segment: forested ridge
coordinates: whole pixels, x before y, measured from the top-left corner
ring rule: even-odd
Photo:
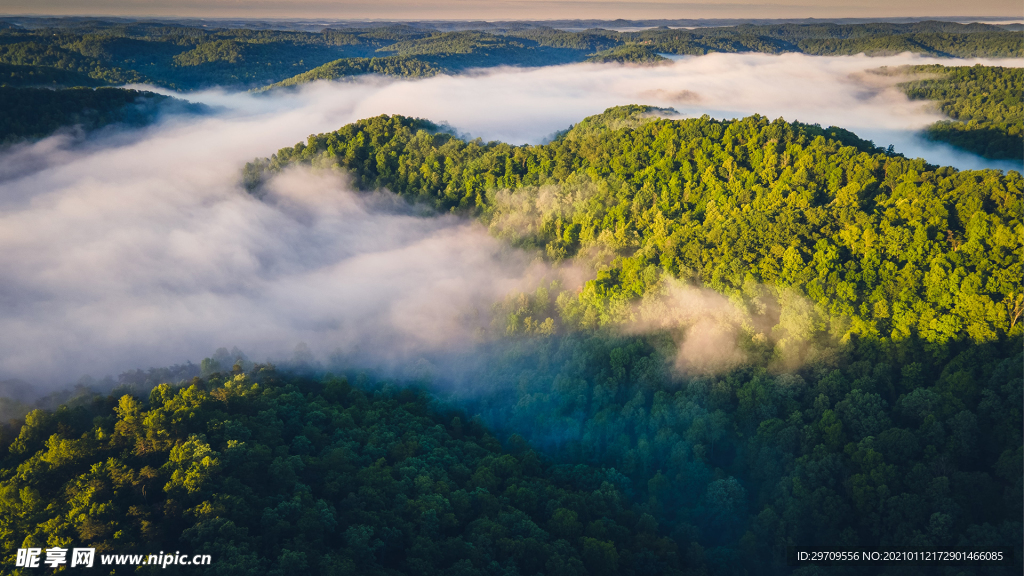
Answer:
[[[624,44],[610,49],[595,53],[586,60],[589,62],[596,62],[605,63],[610,62],[642,64],[653,63],[667,60],[665,58],[656,53],[646,46],[635,44]]]
[[[285,377],[270,366],[256,366],[246,375],[237,364],[233,372],[217,373],[179,388],[158,385],[145,400],[129,396],[98,398],[53,412],[32,411],[16,436],[3,435],[6,456],[0,483],[4,565],[13,567],[15,547],[81,544],[116,553],[184,549],[213,556],[215,562],[205,570],[189,567],[190,574],[292,574],[301,569],[320,574],[509,574],[542,572],[548,574],[678,573],[684,551],[658,532],[657,522],[628,501],[628,480],[611,470],[552,464],[514,437],[506,450],[478,422],[436,404],[422,391],[367,384],[355,389],[343,378]],[[699,557],[699,546],[688,552]]]
[[[1020,161],[1024,158],[1024,69],[986,66],[960,67],[947,67],[939,65],[922,65],[892,72],[923,75],[924,78],[900,84],[899,88],[912,99],[936,101],[943,113],[954,120],[937,123],[928,128],[927,135],[931,139],[948,143],[987,158]]]
[[[861,53],[872,55],[887,55],[909,52],[948,57],[973,57],[980,56],[1003,57],[1019,57],[1024,49],[1019,34],[983,24],[960,24],[932,21],[909,24],[894,24],[884,23],[847,25],[826,23],[816,24],[751,25],[691,30],[673,30],[657,29],[627,34],[632,38],[659,52],[698,55],[714,52],[761,52],[770,53],[799,52],[815,55],[851,55]]]
[[[704,54],[714,52],[799,52],[822,55],[847,54],[892,54],[906,51],[945,57],[1021,57],[1020,34],[996,26],[934,22],[907,24],[808,24],[746,25],[692,30],[660,29],[623,33],[599,29],[570,33],[535,23],[506,23],[502,29],[441,31],[426,23],[328,27],[318,32],[232,28],[219,29],[168,23],[70,20],[59,26],[25,28],[14,25],[0,28],[0,64],[46,67],[87,77],[93,81],[112,84],[146,82],[183,91],[218,85],[256,88],[281,82],[332,62],[354,59],[400,57],[404,65],[382,64],[370,73],[420,77],[427,68],[455,72],[466,68],[504,65],[535,66],[578,62],[615,47],[636,53],[638,49],[677,54]],[[334,74],[366,74],[362,66],[335,67]]]
[[[705,117],[680,121],[646,118],[647,107],[619,107],[582,122],[548,145],[526,146],[460,140],[421,120],[382,116],[353,123],[333,133],[318,135],[245,168],[248,186],[257,186],[262,175],[297,162],[350,170],[361,189],[385,188],[443,211],[462,211],[480,216],[499,235],[519,245],[538,248],[553,262],[590,252],[607,253],[612,259],[580,293],[558,301],[558,321],[572,327],[592,328],[625,320],[631,303],[669,276],[753,301],[765,287],[795,289],[807,297],[821,315],[819,328],[842,338],[846,334],[899,341],[913,336],[939,344],[965,337],[978,343],[1021,334],[1021,179],[1017,171],[960,171],[890,154],[844,130],[753,117],[724,122]],[[527,229],[504,226],[519,210],[534,218]]]
[[[655,119],[646,107],[623,107],[585,120],[549,144],[536,147],[461,141],[417,120],[380,116],[316,137],[247,168],[248,181],[295,163],[342,167],[365,189],[384,187],[438,208],[477,215],[501,238],[542,251],[550,261],[594,258],[597,276],[576,293],[554,284],[503,302],[496,309],[516,344],[498,353],[482,379],[496,390],[468,403],[502,433],[516,432],[564,460],[609,465],[631,478],[654,517],[681,540],[692,538],[710,550],[715,572],[786,572],[782,555],[785,544],[1019,544],[1021,533],[1021,345],[1022,179],[1018,172],[952,170],[886,152],[846,131],[755,117],[735,121]],[[745,355],[736,367],[706,374],[670,368],[679,344],[678,326],[638,339],[613,330],[638,321],[637,302],[655,300],[679,281],[725,294],[740,311],[739,343]]]
[[[299,85],[320,80],[335,80],[369,74],[409,77],[427,77],[437,75],[441,70],[414,58],[399,56],[386,56],[370,58],[346,58],[333,61],[311,70],[260,89],[265,90]]]

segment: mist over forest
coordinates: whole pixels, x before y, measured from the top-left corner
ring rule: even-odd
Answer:
[[[997,25],[948,23],[758,23],[690,29],[596,26],[580,30],[520,22],[469,29],[425,23],[292,30],[165,23],[0,19],[0,470],[0,562],[23,574],[18,549],[90,546],[107,555],[173,550],[212,556],[210,567],[170,566],[182,574],[566,574],[812,574],[786,559],[789,546],[999,547],[1013,556],[999,565],[828,567],[853,573],[1011,574],[1021,572],[1024,457],[1022,422],[1024,74],[1020,33]]]
[[[260,360],[285,358],[303,341],[322,359],[391,325],[426,315],[419,330],[398,328],[412,338],[448,345],[436,337],[451,330],[450,317],[487,314],[490,303],[523,284],[537,253],[506,254],[471,223],[415,215],[415,208],[388,207],[386,188],[375,203],[339,191],[350,189],[345,176],[299,176],[259,201],[242,192],[239,165],[312,133],[387,111],[446,122],[458,134],[513,143],[539,143],[622,98],[673,106],[670,117],[739,116],[755,112],[821,124],[847,126],[881,144],[911,142],[897,151],[938,164],[964,163],[966,168],[1013,165],[974,157],[926,141],[914,133],[942,116],[923,103],[908,100],[893,89],[889,76],[872,77],[865,69],[867,59],[713,55],[656,68],[587,66],[494,71],[484,74],[411,81],[370,80],[343,84],[317,84],[293,93],[258,95],[206,92],[188,96],[220,112],[209,117],[169,116],[124,145],[115,132],[87,145],[63,145],[61,137],[9,149],[0,161],[0,172],[16,171],[2,184],[6,243],[7,292],[14,295],[5,314],[3,377],[54,384],[73,382],[85,374],[100,378],[130,369],[198,361],[220,347],[237,347]],[[899,66],[922,61],[915,57],[873,58],[869,66]],[[26,166],[47,166],[27,175],[16,172]],[[743,90],[729,89],[743,77]],[[472,333],[471,324],[456,330]]]

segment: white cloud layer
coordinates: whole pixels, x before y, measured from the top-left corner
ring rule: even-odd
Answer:
[[[744,116],[751,113],[844,127],[913,156],[965,168],[998,165],[919,140],[911,133],[939,118],[922,103],[913,103],[862,72],[870,68],[931,61],[909,56],[887,58],[742,55],[711,55],[654,67],[579,65],[530,70],[502,69],[414,82],[369,78],[354,82],[316,84],[295,92],[260,96],[211,92],[188,96],[221,107],[212,117],[170,119],[140,132],[106,134],[75,145],[62,136],[0,153],[0,379],[20,378],[39,383],[64,383],[86,373],[101,376],[133,368],[200,360],[218,346],[237,346],[256,358],[285,353],[302,340],[317,352],[364,350],[377,356],[454,348],[472,340],[489,303],[534,275],[529,256],[505,249],[477,225],[449,217],[424,217],[384,196],[368,197],[352,193],[335,177],[296,172],[277,179],[264,202],[250,197],[238,186],[242,163],[356,119],[395,112],[445,122],[470,135],[516,143],[538,142],[558,130],[613,105],[636,103],[673,106],[684,115]]]

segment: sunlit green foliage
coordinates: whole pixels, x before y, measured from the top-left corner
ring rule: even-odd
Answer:
[[[554,48],[529,40],[516,37],[475,31],[457,32],[440,32],[424,37],[396,42],[378,49],[378,53],[389,53],[404,57],[411,57],[454,70],[469,67],[482,67],[500,65],[519,65],[538,66],[556,64],[580,60],[579,51]]]
[[[750,286],[767,285],[771,301],[779,300],[786,289],[795,289],[811,302],[820,327],[841,339],[849,335],[898,341],[915,336],[934,344],[963,339],[984,343],[1022,332],[1022,180],[1019,172],[957,171],[886,153],[840,129],[785,123],[756,116],[737,121],[654,119],[614,127],[625,118],[648,113],[645,107],[615,109],[583,123],[548,145],[530,146],[462,141],[419,120],[384,116],[360,121],[278,152],[272,159],[248,167],[250,184],[256,184],[262,165],[272,171],[293,162],[336,165],[352,173],[358,186],[367,189],[386,188],[444,211],[460,210],[476,214],[498,228],[516,210],[536,215],[514,240],[520,245],[537,248],[553,261],[603,253],[596,275],[579,293],[560,296],[561,322],[568,327],[591,328],[629,320],[630,304],[668,276],[722,292],[750,305],[760,296]],[[557,200],[541,205],[530,194],[546,186]],[[517,202],[499,201],[510,190]]]
[[[360,189],[388,188],[414,201],[480,218],[499,237],[558,260],[592,267],[596,276],[576,292],[555,281],[497,303],[503,338],[480,348],[481,368],[469,375],[469,393],[452,396],[463,412],[448,411],[423,392],[301,376],[284,377],[268,367],[225,374],[227,360],[207,359],[199,366],[207,379],[154,387],[147,400],[124,395],[50,412],[37,410],[0,434],[0,532],[6,562],[18,547],[75,544],[122,552],[180,549],[213,555],[211,574],[362,573],[371,574],[788,574],[787,545],[1016,546],[1021,542],[1021,343],[1022,181],[1018,172],[959,172],[888,153],[842,129],[765,120],[663,119],[664,110],[627,105],[584,120],[548,144],[533,147],[460,140],[424,120],[382,115],[318,136],[247,166],[243,177],[254,193],[274,172],[296,163],[346,170]],[[672,366],[681,332],[667,328],[632,337],[615,330],[636,320],[636,304],[676,282],[711,289],[744,315],[772,328],[738,330],[739,363],[708,372]],[[989,573],[1019,574],[1019,563]]]
[[[226,30],[138,23],[31,30],[9,29],[0,31],[0,63],[47,66],[80,73],[108,83],[149,82],[174,88],[191,89],[214,85],[267,85],[345,56],[363,56],[379,47],[373,41],[362,43],[359,37],[330,30],[314,33],[237,29]]]
[[[85,54],[90,50],[79,51],[65,48],[58,43],[61,37],[49,38],[41,38],[34,34],[30,35],[11,31],[0,31],[0,63],[24,66],[46,67],[87,76],[95,81],[112,84],[140,82],[146,79],[135,71],[127,71],[103,62],[93,56]]]
[[[414,58],[398,56],[391,57],[357,58],[340,59],[266,87],[262,90],[299,85],[320,80],[336,80],[348,77],[370,74],[405,77],[429,77],[440,73],[439,69]]]
[[[211,574],[711,574],[786,574],[785,545],[1016,545],[1017,564],[1001,573],[1021,573],[1022,449],[1023,180],[1017,172],[952,170],[884,151],[846,131],[762,118],[664,120],[665,111],[631,105],[590,117],[542,147],[463,141],[422,120],[382,116],[346,126],[245,166],[244,179],[253,191],[276,171],[296,162],[346,170],[361,189],[388,188],[414,201],[479,218],[497,236],[555,262],[574,261],[594,273],[579,291],[554,281],[496,304],[502,338],[490,349],[460,412],[449,411],[425,393],[328,377],[283,376],[265,365],[249,373],[209,358],[198,367],[122,375],[150,386],[202,370],[203,380],[154,387],[148,398],[119,395],[49,411],[34,410],[12,426],[0,426],[0,555],[8,567],[20,546],[89,545],[122,553],[177,549],[213,555]],[[533,55],[576,59],[632,41],[647,50],[692,54],[720,51],[840,53],[902,51],[1020,56],[1019,37],[986,26],[924,25],[795,26],[631,33],[517,30],[504,37],[474,33],[439,34],[411,26],[300,33],[143,25],[1,33],[0,59],[14,82],[60,84],[71,78],[118,82],[144,78],[179,87],[224,83],[264,85],[327,62],[294,81],[367,73],[427,74],[448,66],[530,63]],[[636,320],[637,303],[679,283],[713,290],[769,330],[742,329],[737,342],[744,362],[711,373],[678,371],[672,364],[680,332],[661,329],[641,338],[615,332]],[[943,79],[914,85],[912,95],[941,100],[955,119],[1015,123],[1014,101],[993,96],[1003,73],[957,69],[971,97]],[[43,93],[44,98],[101,98],[107,92],[82,90]],[[374,56],[399,43],[399,49],[438,60]],[[0,409],[21,415],[23,405],[4,401]],[[82,113],[52,120],[83,123]],[[45,110],[74,108],[62,99]],[[12,107],[22,123],[32,114]]]
[[[624,44],[613,48],[596,53],[587,59],[588,62],[596,62],[603,63],[608,62],[631,63],[654,63],[667,60],[645,46],[633,44]]]
[[[441,32],[426,37],[402,41],[378,49],[379,52],[390,52],[402,56],[431,56],[461,54],[471,54],[479,51],[490,52],[512,50],[526,48],[525,44],[519,41],[481,32]]]
[[[193,49],[175,56],[172,60],[176,66],[197,66],[208,63],[223,62],[237,64],[243,57],[238,42],[230,40],[218,40],[200,43]]]

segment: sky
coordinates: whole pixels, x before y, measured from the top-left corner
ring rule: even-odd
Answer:
[[[487,325],[494,301],[556,275],[581,281],[587,270],[550,270],[532,254],[508,248],[481,225],[451,216],[427,217],[382,191],[375,195],[353,194],[344,179],[329,174],[289,173],[270,183],[262,200],[252,197],[239,185],[243,163],[361,118],[396,113],[447,122],[460,133],[513,143],[536,143],[607,107],[633,103],[675,107],[681,116],[742,117],[753,113],[842,127],[913,157],[962,168],[1002,167],[998,164],[919,139],[916,131],[942,117],[925,102],[912,102],[891,86],[894,79],[864,72],[878,67],[938,61],[910,55],[877,58],[750,54],[713,54],[650,67],[584,64],[529,69],[497,68],[466,75],[410,80],[365,77],[351,82],[318,82],[297,90],[261,95],[215,91],[186,95],[216,107],[212,115],[168,117],[155,126],[121,132],[112,128],[82,142],[65,134],[0,151],[0,380],[19,379],[43,387],[67,385],[86,373],[98,378],[132,369],[199,361],[220,347],[238,347],[256,360],[287,358],[302,341],[321,359],[337,352],[373,363],[415,365],[424,354],[470,347]],[[944,60],[948,64],[974,64],[973,60]]]
[[[826,0],[778,0],[766,3],[740,0],[718,2],[682,1],[559,0],[378,0],[374,1],[318,0],[3,0],[0,4],[0,14],[153,16],[174,17],[237,18],[406,19],[510,19],[533,20],[555,19],[730,18],[821,18],[952,17],[965,16],[1024,17],[1024,10],[1018,0],[977,0],[969,3],[958,0],[853,0],[845,2]]]

